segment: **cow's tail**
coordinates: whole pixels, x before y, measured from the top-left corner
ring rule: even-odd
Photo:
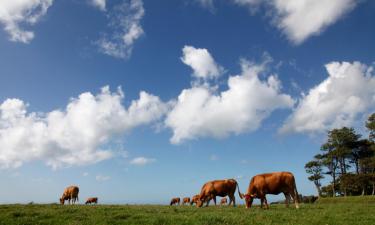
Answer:
[[[237,181],[236,180],[236,184],[239,195],[239,196],[242,200],[244,196],[240,191],[239,186]]]
[[[299,207],[299,202],[300,204],[299,195],[297,190],[296,183],[294,177],[293,178],[293,182],[294,190],[293,190],[295,198],[294,196],[294,199],[295,205],[298,210]]]

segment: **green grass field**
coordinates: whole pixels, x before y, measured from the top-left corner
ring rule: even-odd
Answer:
[[[108,224],[169,224],[173,225],[178,224],[226,224],[230,225],[237,224],[296,224],[300,225],[309,224],[337,224],[341,225],[346,224],[354,225],[367,224],[371,225],[375,224],[375,197],[346,197],[348,198],[322,199],[317,203],[311,204],[301,204],[301,208],[297,210],[293,207],[287,208],[283,205],[271,205],[269,210],[260,209],[259,206],[248,210],[241,206],[235,208],[229,207],[211,206],[207,208],[199,208],[187,206],[179,206],[131,205],[101,205],[95,206],[75,205],[71,206],[51,205],[0,205],[0,224],[8,225],[15,224]]]

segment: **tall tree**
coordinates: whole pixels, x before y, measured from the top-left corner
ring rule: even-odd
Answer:
[[[375,141],[375,113],[373,113],[373,114],[369,116],[367,123],[366,121],[366,126],[370,133],[369,138],[370,140]]]
[[[312,175],[307,178],[311,181],[313,181],[318,192],[318,196],[321,197],[321,184],[320,180],[324,178],[325,177],[321,174],[323,170],[322,165],[323,167],[321,159],[323,158],[322,155],[316,155],[313,160],[305,164],[305,169],[308,174],[310,174]]]

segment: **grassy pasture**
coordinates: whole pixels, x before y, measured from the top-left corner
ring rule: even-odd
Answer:
[[[8,225],[17,224],[69,224],[73,225],[84,224],[169,224],[173,225],[180,224],[226,224],[230,225],[239,224],[296,224],[300,225],[309,224],[337,224],[341,225],[346,224],[354,225],[367,224],[371,225],[375,224],[375,197],[344,197],[340,198],[328,198],[319,200],[316,204],[301,204],[301,208],[297,210],[293,207],[287,208],[283,205],[271,205],[269,210],[260,209],[259,206],[248,210],[241,206],[235,208],[229,207],[211,206],[207,208],[200,208],[184,206],[134,205],[101,205],[93,206],[77,205],[71,206],[67,205],[63,206],[57,205],[40,205],[36,204],[30,205],[0,205],[0,224]]]

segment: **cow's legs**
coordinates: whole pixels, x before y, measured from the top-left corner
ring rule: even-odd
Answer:
[[[216,207],[217,204],[216,203],[216,196],[212,196],[212,198]]]
[[[205,199],[206,201],[206,206],[207,208],[211,199],[210,197],[209,197]]]
[[[233,195],[229,197],[231,198],[233,203],[233,207],[236,207],[235,198],[235,196]]]
[[[295,204],[296,209],[300,208],[299,207],[298,200],[298,195],[297,195],[294,193],[291,194],[291,195]]]
[[[264,201],[265,203],[266,209],[269,209],[269,207],[266,197],[264,197]]]
[[[284,193],[285,199],[286,197],[285,201],[286,207],[289,207],[290,198],[290,194],[288,193]]]

